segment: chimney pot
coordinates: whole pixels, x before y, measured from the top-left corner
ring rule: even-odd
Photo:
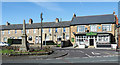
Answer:
[[[59,21],[58,17],[57,19],[56,17],[56,23],[60,22]]]
[[[10,25],[10,24],[7,20],[6,25],[6,26]]]
[[[114,16],[115,15],[115,11],[113,11]]]
[[[74,12],[73,17],[76,17],[76,14]]]
[[[33,21],[30,17],[29,22],[30,25],[31,23],[32,25]]]

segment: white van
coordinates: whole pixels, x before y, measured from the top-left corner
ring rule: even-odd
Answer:
[[[9,44],[2,42],[0,42],[0,46],[9,46]]]

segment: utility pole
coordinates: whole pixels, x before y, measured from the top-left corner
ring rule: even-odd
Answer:
[[[41,18],[40,16],[41,20],[41,50],[42,48],[42,22],[43,18],[42,17],[43,13],[41,13]]]

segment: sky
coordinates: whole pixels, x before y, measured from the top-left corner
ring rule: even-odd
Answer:
[[[82,16],[95,15],[108,14],[112,14],[114,10],[115,11],[117,16],[118,14],[118,3],[116,2],[2,2],[2,25],[5,25],[7,21],[11,24],[22,24],[24,19],[26,20],[26,23],[29,23],[29,19],[32,18],[34,23],[38,23],[41,22],[40,18],[40,14],[42,11],[43,15],[43,22],[55,22],[56,17],[57,18],[62,19],[62,21],[70,21],[72,19],[73,15],[74,12],[76,15],[77,16]]]

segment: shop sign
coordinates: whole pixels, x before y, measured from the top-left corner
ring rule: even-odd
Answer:
[[[86,33],[86,35],[97,35],[97,33],[93,32],[88,32],[90,33]]]
[[[70,39],[73,41],[71,42],[74,42],[74,38]]]

